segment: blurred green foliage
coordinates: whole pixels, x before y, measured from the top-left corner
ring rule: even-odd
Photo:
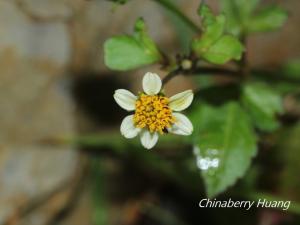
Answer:
[[[279,28],[283,25],[287,18],[287,12],[281,8],[277,6],[266,6],[261,8],[259,5],[260,0],[222,0],[221,2],[223,10],[228,20],[226,30],[231,33],[238,36],[243,35],[247,35],[253,33],[259,32],[263,32],[275,30]]]
[[[279,127],[279,123],[277,117],[281,113],[283,113],[283,108],[282,101],[283,101],[280,95],[268,85],[265,83],[259,82],[254,83],[248,83],[243,86],[242,101],[243,106],[246,108],[253,122],[256,127],[263,131],[273,131]]]

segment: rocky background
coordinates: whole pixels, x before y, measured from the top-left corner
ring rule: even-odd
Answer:
[[[75,225],[90,224],[92,220],[90,191],[79,185],[84,177],[85,155],[75,145],[52,143],[72,137],[97,132],[106,132],[117,131],[122,112],[113,103],[112,92],[122,84],[136,89],[145,70],[135,71],[130,74],[119,74],[108,70],[103,64],[103,42],[112,35],[131,31],[135,19],[142,15],[149,26],[150,33],[159,45],[171,52],[180,52],[178,33],[174,21],[167,12],[151,0],[133,0],[123,6],[117,6],[106,0],[0,0],[0,171],[0,224],[11,224],[32,225],[55,224]],[[266,1],[280,4],[289,11],[290,17],[286,26],[278,32],[250,37],[248,49],[250,63],[257,66],[272,67],[278,65],[283,60],[299,56],[300,48],[300,2],[296,0],[272,0]],[[112,224],[121,224],[117,221],[127,221],[122,224],[129,224],[135,214],[136,201],[132,204],[121,202],[111,208]],[[195,10],[199,4],[199,0],[181,1],[177,1],[183,11],[194,21],[198,20]],[[104,164],[114,172],[119,169],[107,159]],[[182,78],[180,89],[193,85],[189,81]],[[217,9],[219,1],[207,1]],[[168,87],[171,94],[176,82],[171,82]]]

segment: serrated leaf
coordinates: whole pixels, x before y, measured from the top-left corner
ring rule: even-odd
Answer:
[[[248,112],[252,119],[252,120],[256,127],[263,131],[273,131],[279,127],[279,123],[276,117],[276,115],[283,112],[282,100],[281,96],[270,88],[267,84],[261,83],[248,83],[243,88],[241,100],[244,107]]]
[[[158,49],[153,41],[148,34],[144,21],[140,19],[136,21],[134,33],[133,35],[122,35],[113,37],[107,40],[104,44],[104,49],[105,63],[110,69],[124,71],[133,69],[160,61],[162,57]]]
[[[192,44],[192,47],[199,55],[204,52],[216,41],[220,38],[223,33],[225,24],[225,19],[224,15],[214,16],[211,10],[207,5],[202,3],[199,8],[198,13],[202,20],[202,25],[203,33],[200,38],[195,39]]]
[[[261,10],[259,13],[249,20],[247,27],[248,32],[263,32],[275,30],[279,28],[283,25],[286,20],[288,16],[287,12],[281,8],[276,6],[271,6]]]
[[[202,57],[208,61],[215,64],[223,64],[227,62],[232,59],[239,60],[241,57],[243,50],[244,52],[244,48],[243,46],[238,39],[233,36],[229,35],[224,35],[211,46],[206,52],[202,54]]]
[[[223,15],[214,16],[212,12],[209,7],[205,4],[201,4],[199,11],[199,14],[202,19],[203,31],[202,35],[199,37],[194,39],[192,43],[192,49],[198,56],[203,58],[209,62],[217,64],[223,64],[227,62],[232,59],[240,59],[242,52],[244,48],[238,39],[230,35],[224,35],[225,21],[225,16]]]
[[[216,41],[218,40],[223,33],[225,24],[225,19],[224,15],[219,15],[216,19],[214,23],[205,28],[205,30],[201,37],[199,39],[195,39],[192,44],[193,46],[192,48],[199,54],[200,54],[207,51],[210,46]]]
[[[201,17],[202,21],[202,25],[204,29],[205,29],[216,22],[216,18],[209,6],[202,2],[198,10],[198,15]]]
[[[197,165],[201,172],[206,188],[207,195],[211,198],[223,192],[230,186],[234,184],[238,178],[242,177],[249,166],[251,162],[251,158],[256,154],[256,138],[248,118],[246,114],[237,103],[232,102],[220,107],[214,107],[204,104],[199,106],[190,117],[194,125],[194,139],[195,143],[194,147],[194,151],[196,158]]]

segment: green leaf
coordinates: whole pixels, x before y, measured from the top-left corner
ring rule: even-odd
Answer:
[[[258,5],[259,1],[260,0],[221,0],[221,5],[222,9],[225,14],[227,19],[226,28],[227,31],[232,34],[238,36],[242,33],[245,26],[247,26],[247,23],[257,5]]]
[[[200,54],[207,51],[211,46],[214,42],[218,40],[222,34],[224,30],[225,21],[225,17],[223,15],[219,15],[221,16],[216,17],[216,22],[211,25],[207,27],[202,35],[199,39],[195,39],[193,43],[192,42],[193,48],[193,49],[199,53]]]
[[[212,11],[209,7],[209,6],[202,2],[200,5],[200,7],[198,9],[198,15],[201,17],[202,21],[203,28],[205,29],[209,26],[215,23],[216,19]]]
[[[256,9],[259,2],[259,0],[222,0],[222,9],[225,14],[227,19],[226,30],[233,35],[240,36],[243,32],[245,36],[250,33],[271,31],[280,28],[288,17],[286,11],[277,6],[269,6],[264,8],[256,13]]]
[[[231,102],[221,107],[213,107],[205,104],[199,105],[190,117],[194,125],[194,132],[193,136],[195,142],[194,149],[197,165],[201,172],[206,188],[207,195],[211,198],[224,191],[236,182],[238,178],[242,177],[245,173],[251,162],[251,158],[256,154],[256,138],[250,122],[246,114],[237,103]]]
[[[212,12],[209,7],[205,4],[201,4],[198,13],[202,20],[202,27],[204,32],[203,33],[200,38],[194,40],[192,44],[192,48],[199,54],[200,54],[204,52],[216,41],[220,38],[223,33],[225,25],[225,19],[224,15],[214,16]]]
[[[260,0],[224,0],[220,2],[223,9],[226,14],[226,17],[231,18],[229,19],[239,20],[240,23],[242,23],[249,18],[257,6]]]
[[[286,20],[288,16],[287,12],[281,8],[276,6],[271,6],[266,8],[265,8],[258,13],[257,15],[250,19],[247,27],[247,31],[251,33],[256,32],[263,32],[276,30],[282,26]]]
[[[133,69],[160,61],[162,57],[158,49],[152,39],[149,37],[146,26],[143,20],[140,19],[136,21],[134,33],[133,35],[122,35],[113,37],[107,40],[104,44],[104,49],[105,63],[110,69],[124,71]]]
[[[294,93],[298,93],[300,90],[300,84],[299,86],[300,78],[300,58],[295,58],[289,60],[283,64],[281,68],[278,71],[277,69],[278,77],[282,77],[283,79],[279,81],[272,84],[272,87],[282,95]],[[285,78],[289,79],[290,78],[295,80],[295,82],[287,82],[286,83]]]
[[[239,60],[244,49],[243,45],[240,43],[238,39],[233,36],[229,35],[224,35],[209,48],[206,52],[202,54],[202,57],[208,61],[215,64],[223,64],[227,62],[232,59]]]
[[[299,78],[299,82],[300,80],[300,58],[295,58],[286,62],[281,69],[281,71],[280,73],[284,76],[296,78]]]
[[[276,120],[276,115],[283,112],[282,99],[280,95],[274,91],[267,85],[261,82],[252,83],[246,84],[243,88],[241,100],[243,105],[250,115],[256,127],[263,131],[273,131],[279,127],[279,123],[277,119]]]
[[[241,43],[234,36],[228,35],[224,35],[225,21],[225,16],[223,15],[214,16],[212,12],[209,7],[205,4],[201,4],[200,8],[198,12],[202,20],[203,29],[203,33],[200,37],[193,40],[192,44],[192,48],[195,53],[200,57],[202,57],[209,62],[217,64],[223,64],[227,62],[232,59],[239,60],[244,49]]]

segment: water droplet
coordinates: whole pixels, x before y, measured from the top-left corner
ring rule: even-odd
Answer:
[[[205,171],[210,173],[211,174],[219,165],[219,159],[218,155],[219,151],[216,149],[210,149],[206,150],[206,156],[204,157],[202,157],[200,153],[201,151],[199,147],[194,147],[194,152],[196,156],[196,163],[198,168]]]

